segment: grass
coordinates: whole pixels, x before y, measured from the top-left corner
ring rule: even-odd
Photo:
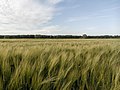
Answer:
[[[76,39],[69,40],[63,40],[59,39],[59,40],[43,39],[39,39],[31,40],[33,39],[26,40],[14,39],[8,40],[10,39],[6,40],[2,39],[4,40],[0,40],[0,90],[120,90],[120,40],[118,39],[96,40],[89,40],[85,39],[80,40]]]

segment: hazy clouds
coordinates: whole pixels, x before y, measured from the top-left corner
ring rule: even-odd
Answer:
[[[19,30],[30,30],[39,29],[41,25],[48,23],[53,17],[55,13],[56,9],[55,10],[55,5],[62,1],[63,0],[0,0],[0,32],[3,33],[1,32],[6,32],[10,30],[16,31]]]

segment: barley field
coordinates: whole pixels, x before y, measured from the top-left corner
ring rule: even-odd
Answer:
[[[120,90],[120,39],[66,39],[15,39],[1,39],[0,42],[0,90]]]

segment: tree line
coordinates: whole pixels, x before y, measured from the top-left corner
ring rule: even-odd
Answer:
[[[53,39],[81,39],[79,38],[83,39],[81,38],[90,39],[94,38],[92,39],[97,38],[95,39],[99,38],[97,39],[102,38],[120,38],[120,35],[113,35],[115,36],[110,35],[96,36],[89,36],[85,34],[81,35],[0,35],[0,39],[23,39],[21,38],[26,39],[24,38],[30,39],[28,38],[33,39],[38,39],[36,38],[40,39],[39,38],[45,39],[43,38],[47,38],[50,39],[48,38]]]

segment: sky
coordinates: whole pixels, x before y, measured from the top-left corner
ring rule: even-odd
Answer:
[[[80,35],[84,34],[91,35],[120,35],[120,0],[0,0],[0,35],[6,35],[27,34],[36,34],[55,35],[69,35],[67,34],[74,35]]]

